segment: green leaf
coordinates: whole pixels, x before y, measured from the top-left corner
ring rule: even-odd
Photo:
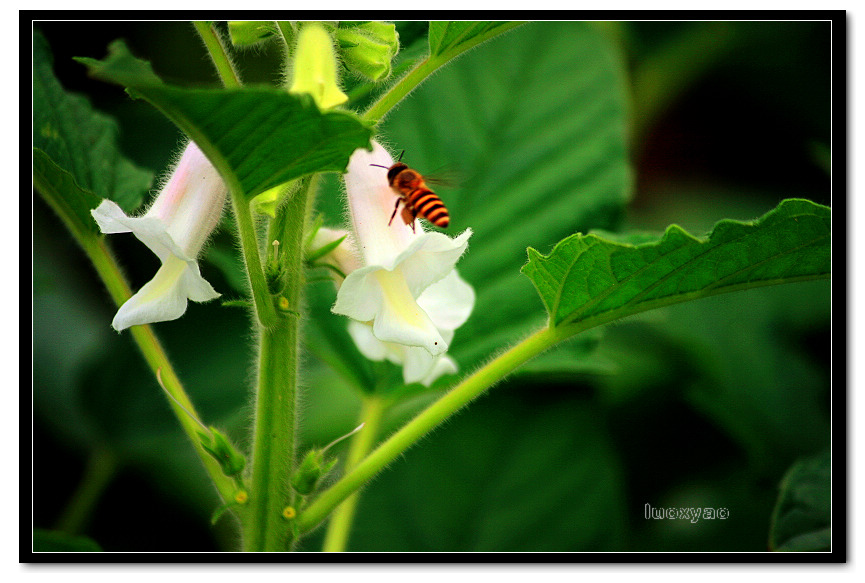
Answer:
[[[109,46],[109,56],[103,61],[86,58],[76,59],[89,67],[91,74],[100,79],[125,86],[133,95],[141,96],[157,108],[199,145],[230,186],[241,189],[250,198],[285,182],[315,172],[344,171],[351,153],[357,148],[369,146],[371,128],[351,113],[343,111],[320,111],[308,95],[292,95],[273,87],[247,87],[239,89],[187,89],[163,84],[148,63],[132,56],[122,41],[116,41]]]
[[[42,150],[34,147],[33,154],[34,185],[42,196],[61,218],[77,240],[81,241],[88,237],[97,237],[100,232],[89,211],[98,206],[101,199],[90,191],[80,188],[71,174],[61,168]]]
[[[72,535],[67,533],[42,529],[34,529],[33,534],[33,552],[101,552],[102,548],[94,541],[88,537]]]
[[[748,222],[725,220],[719,222],[706,239],[695,238],[676,225],[669,226],[660,241],[634,244],[610,241],[593,234],[575,234],[560,242],[547,257],[533,249],[528,249],[529,261],[522,270],[534,283],[549,314],[551,326],[564,326],[593,318],[605,322],[656,307],[726,292],[773,284],[830,276],[830,208],[804,200],[790,198],[756,221]]]
[[[34,180],[42,195],[51,195],[51,205],[59,212],[72,213],[63,217],[67,224],[75,222],[78,230],[99,232],[89,213],[104,197],[113,200],[127,211],[132,211],[138,206],[152,183],[153,175],[150,171],[139,168],[123,156],[117,147],[118,127],[113,119],[94,110],[85,97],[66,92],[55,77],[52,68],[52,58],[47,42],[37,31],[33,38],[33,114]]]
[[[496,21],[467,22],[461,21],[432,21],[429,25],[429,41],[430,57],[436,57],[447,53],[451,55],[458,54],[477,44],[522,24],[518,22]]]
[[[831,551],[831,455],[828,449],[818,455],[803,459],[794,464],[783,479],[779,496],[773,515],[770,536],[770,548],[777,551]]]
[[[451,224],[447,231],[451,237],[470,227],[474,232],[467,252],[457,265],[460,275],[476,289],[477,301],[471,318],[457,331],[448,353],[458,362],[461,372],[472,369],[502,347],[519,340],[543,324],[543,316],[536,309],[532,284],[519,273],[527,245],[549,248],[568,234],[600,227],[615,229],[630,197],[632,180],[627,147],[627,92],[622,61],[614,48],[596,29],[583,23],[529,23],[455,60],[416,90],[384,119],[382,133],[396,154],[405,149],[404,161],[422,173],[434,174],[438,168],[451,167],[466,179],[463,183],[435,189],[450,210]],[[323,183],[319,204],[331,226],[343,221],[342,196],[337,178],[329,175]],[[537,362],[573,370],[582,367],[589,345],[571,343],[560,348],[560,357]],[[341,343],[353,346],[342,325]]]

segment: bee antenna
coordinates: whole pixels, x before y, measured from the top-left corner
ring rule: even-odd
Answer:
[[[404,154],[405,150],[403,150],[400,155],[397,161],[400,162]]]
[[[370,164],[370,166],[373,166],[388,169],[388,167],[376,164]]]

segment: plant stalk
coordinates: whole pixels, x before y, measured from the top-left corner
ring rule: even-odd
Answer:
[[[255,226],[250,205],[243,193],[231,188],[232,203],[245,263],[258,321],[265,329],[276,324],[277,317],[276,309],[269,291],[260,256]]]
[[[430,55],[409,72],[374,102],[362,116],[365,120],[377,123],[400,101],[431,74],[459,55],[476,46],[524,23],[520,22],[512,22],[489,32],[473,37],[469,42],[461,43],[455,48],[448,50],[436,55]]]
[[[270,255],[268,262],[279,266],[278,288],[273,305],[277,305],[274,324],[261,330],[259,354],[259,375],[256,395],[250,495],[243,521],[243,550],[252,552],[290,550],[293,545],[292,522],[285,511],[296,506],[296,497],[289,485],[289,477],[295,469],[295,446],[301,305],[304,282],[303,236],[310,181],[306,180],[299,190],[279,210],[270,227],[267,248]],[[271,245],[274,239],[281,243],[277,246]]]
[[[344,471],[348,472],[361,462],[371,449],[375,442],[379,432],[384,412],[387,404],[381,397],[369,396],[364,399],[360,419],[364,426],[362,430],[352,438],[350,447],[346,461]],[[346,549],[360,493],[356,491],[337,507],[330,519],[322,548],[323,552],[342,552]]]
[[[210,55],[217,72],[225,87],[230,88],[237,88],[242,86],[239,76],[234,68],[230,58],[221,38],[213,26],[212,22],[202,21],[194,21],[193,25],[204,43]]]

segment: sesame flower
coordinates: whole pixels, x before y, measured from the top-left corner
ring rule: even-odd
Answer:
[[[130,326],[177,319],[185,313],[188,300],[204,302],[220,296],[200,274],[197,259],[206,241],[218,222],[222,212],[227,192],[225,184],[214,167],[194,143],[189,142],[170,177],[153,203],[143,216],[129,218],[115,202],[105,200],[90,212],[104,234],[131,232],[160,258],[161,265],[155,276],[120,307],[112,323],[113,328],[120,331]]]
[[[445,355],[456,329],[466,321],[474,305],[474,290],[455,272],[455,264],[466,249],[472,231],[468,229],[453,239],[439,232],[424,232],[420,221],[415,221],[414,228],[399,221],[387,225],[395,204],[395,194],[388,185],[386,168],[394,163],[390,155],[377,143],[373,143],[373,151],[356,150],[350,160],[345,180],[352,225],[351,242],[355,250],[353,262],[338,267],[347,274],[339,289],[332,312],[351,317],[350,333],[363,354],[374,360],[387,359],[403,366],[404,381],[429,383],[442,373],[456,371],[456,363]]]

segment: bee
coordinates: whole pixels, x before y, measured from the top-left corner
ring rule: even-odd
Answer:
[[[387,169],[388,184],[398,197],[388,225],[391,225],[402,201],[403,205],[401,216],[406,225],[411,225],[413,232],[415,231],[414,221],[418,215],[438,227],[445,228],[449,225],[449,214],[443,202],[433,191],[428,188],[422,175],[401,162],[403,151],[396,163],[389,167],[374,164],[370,165]]]

